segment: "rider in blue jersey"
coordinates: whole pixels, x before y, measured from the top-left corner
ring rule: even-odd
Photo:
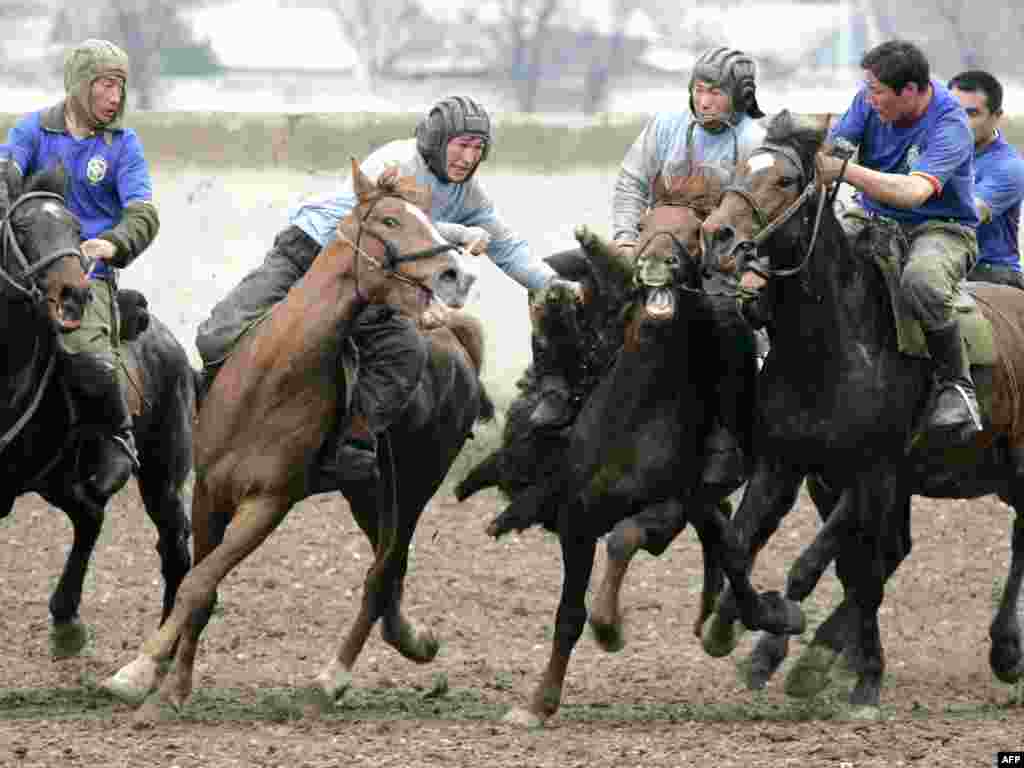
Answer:
[[[975,201],[974,138],[964,109],[943,84],[931,78],[929,63],[919,48],[910,42],[888,41],[867,52],[861,62],[866,81],[831,132],[830,139],[843,139],[858,146],[858,160],[844,165],[843,160],[823,152],[816,157],[820,181],[827,185],[840,178],[855,187],[861,211],[851,213],[850,219],[885,218],[903,229],[911,246],[901,278],[901,292],[924,330],[935,373],[935,389],[924,423],[925,431],[953,444],[968,440],[983,429],[975,391],[954,305],[957,285],[974,266],[979,252],[975,230],[979,222]]]
[[[1003,111],[1003,89],[1001,83],[990,73],[978,69],[960,73],[950,80],[947,86],[966,111],[975,138],[975,201],[980,220],[977,232],[979,251],[978,262],[967,279],[1004,284],[1024,289],[1019,246],[1019,226],[1024,190],[1024,160],[1014,146],[1005,140],[998,128]]]
[[[65,101],[23,117],[10,129],[2,163],[14,163],[15,171],[24,177],[62,162],[67,177],[65,204],[79,219],[82,230],[81,254],[94,261],[90,271],[92,300],[87,304],[80,328],[58,336],[69,384],[86,405],[83,412],[109,434],[102,444],[98,473],[86,479],[85,490],[103,501],[121,488],[138,465],[130,413],[126,395],[127,377],[119,355],[119,322],[116,299],[116,271],[129,265],[151,244],[159,228],[159,217],[153,201],[152,183],[140,140],[134,130],[123,127],[129,61],[126,53],[110,41],[89,39],[69,51],[64,65]],[[7,196],[6,184],[0,194]]]

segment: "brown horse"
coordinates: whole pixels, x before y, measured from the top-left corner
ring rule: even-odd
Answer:
[[[387,304],[410,316],[419,317],[433,294],[451,306],[461,306],[469,289],[460,251],[445,243],[426,215],[430,196],[412,180],[388,172],[374,185],[353,160],[352,171],[358,206],[338,224],[339,237],[320,252],[310,269],[264,321],[243,338],[219,372],[201,406],[195,437],[196,473],[193,514],[196,565],[182,584],[173,610],[161,629],[144,642],[138,656],[103,684],[108,691],[131,702],[143,699],[158,685],[161,667],[177,649],[175,667],[139,717],[156,716],[159,698],[179,708],[191,694],[193,665],[199,638],[214,608],[218,583],[279,525],[293,505],[320,488],[316,457],[333,424],[346,418],[344,403],[339,402],[338,363],[342,342],[360,311],[370,304]],[[349,684],[354,663],[376,619],[384,617],[384,637],[408,658],[429,662],[439,646],[429,631],[419,631],[399,613],[409,543],[420,512],[439,485],[486,401],[478,380],[482,338],[478,324],[463,318],[454,329],[443,328],[431,333],[428,370],[402,421],[391,432],[392,453],[383,452],[384,478],[377,492],[351,499],[354,515],[375,546],[375,559],[367,575],[361,609],[346,641],[313,686],[320,704],[331,703]]]

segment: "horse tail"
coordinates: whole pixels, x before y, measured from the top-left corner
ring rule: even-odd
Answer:
[[[480,378],[480,374],[484,361],[484,330],[481,321],[474,316],[463,312],[449,312],[446,324],[468,355],[477,375],[479,404],[477,420],[483,422],[493,421],[495,414],[495,406]]]

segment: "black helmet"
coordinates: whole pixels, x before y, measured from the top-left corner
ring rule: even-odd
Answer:
[[[693,100],[693,88],[696,80],[702,80],[720,87],[730,95],[734,116],[744,113],[753,118],[759,118],[765,116],[756,103],[756,66],[754,60],[748,55],[738,50],[726,47],[716,47],[706,51],[699,56],[694,65],[689,85],[691,111],[696,115]]]
[[[444,182],[450,182],[447,172],[447,146],[450,140],[456,137],[466,135],[480,137],[483,141],[483,149],[479,163],[487,158],[492,140],[490,119],[488,113],[479,103],[467,97],[449,97],[434,105],[429,112],[416,126],[415,135],[418,150],[436,176]],[[466,182],[475,172],[475,167],[466,178]]]

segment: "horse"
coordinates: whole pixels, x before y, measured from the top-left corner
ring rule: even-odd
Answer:
[[[1013,683],[1024,677],[1024,655],[1016,606],[1024,571],[1024,463],[1019,426],[1024,410],[1016,385],[1023,358],[1024,294],[1001,285],[966,284],[993,330],[996,364],[971,368],[987,407],[984,432],[965,449],[939,451],[913,438],[918,417],[931,391],[931,363],[899,351],[895,310],[883,271],[863,251],[891,241],[884,231],[870,226],[854,244],[849,241],[815,176],[815,155],[825,140],[826,126],[783,111],[771,121],[765,141],[704,223],[705,267],[732,270],[752,251],[770,257],[769,281],[760,298],[771,316],[772,347],[759,381],[757,462],[734,520],[752,569],[754,558],[793,504],[804,474],[820,474],[835,505],[818,534],[788,571],[786,596],[794,601],[806,598],[833,557],[846,593],[792,670],[785,686],[790,695],[813,695],[827,685],[827,672],[841,652],[852,659],[858,679],[848,698],[854,717],[877,717],[884,666],[877,616],[887,579],[911,551],[910,504],[912,493],[939,498],[973,498],[994,492],[1015,509],[1010,570],[991,629],[990,667],[1000,680]],[[727,590],[709,626],[716,642],[704,644],[711,655],[726,655],[735,647],[735,607]],[[757,646],[754,659],[764,680],[785,656],[785,643],[766,637]]]
[[[8,172],[0,182],[6,184],[10,206],[3,206],[0,254],[0,326],[5,330],[4,364],[0,377],[2,383],[0,452],[3,456],[3,494],[0,498],[0,519],[10,514],[17,497],[33,491],[67,515],[73,527],[73,542],[59,581],[49,600],[51,652],[58,658],[79,654],[93,632],[79,617],[83,583],[105,516],[106,498],[96,498],[84,489],[84,479],[96,471],[98,429],[87,422],[60,374],[67,362],[58,351],[57,334],[80,327],[85,303],[91,296],[80,246],[80,224],[64,203],[65,173],[61,164],[23,180],[18,173]],[[183,497],[192,463],[192,421],[194,413],[196,375],[183,348],[160,320],[134,309],[121,327],[135,330],[138,336],[120,348],[133,386],[130,395],[141,466],[136,475],[146,513],[157,529],[164,588],[160,622],[169,615],[179,584],[192,563],[188,544],[190,528]],[[139,294],[125,291],[121,309],[138,304]]]
[[[609,651],[621,647],[621,615],[617,598],[630,558],[641,546],[658,555],[688,522],[694,524],[704,548],[706,577],[701,617],[708,614],[721,586],[721,568],[750,597],[748,620],[789,633],[802,631],[802,616],[771,595],[759,596],[732,563],[730,524],[719,503],[730,490],[702,485],[702,449],[709,430],[716,377],[707,360],[718,356],[712,311],[700,284],[698,264],[691,256],[698,248],[699,219],[694,191],[707,182],[696,176],[669,188],[646,218],[634,265],[584,227],[575,233],[593,267],[594,282],[610,296],[636,284],[622,321],[622,347],[585,402],[568,435],[563,467],[549,476],[544,498],[538,503],[539,517],[507,519],[505,513],[492,523],[491,533],[499,533],[506,527],[539,522],[557,532],[563,556],[564,577],[550,658],[526,708],[512,708],[505,721],[528,728],[542,725],[558,710],[570,656],[587,620],[585,594],[590,580],[597,539],[609,532],[609,567],[590,620],[600,643]],[[751,376],[755,365],[751,343]]]
[[[242,337],[213,380],[200,405],[195,438],[196,472],[193,511],[195,565],[181,586],[173,611],[161,629],[145,640],[136,657],[101,684],[107,691],[128,702],[143,703],[136,717],[142,722],[158,717],[164,701],[179,711],[191,694],[194,661],[200,637],[216,604],[218,583],[279,525],[293,505],[315,492],[325,491],[317,465],[320,449],[328,435],[341,433],[349,417],[347,400],[339,397],[339,355],[357,315],[370,304],[386,304],[417,319],[434,296],[455,308],[466,302],[473,266],[461,250],[445,242],[428,218],[429,191],[390,170],[373,183],[352,159],[352,175],[359,204],[338,225],[338,237],[319,253],[310,269],[263,321]],[[341,647],[308,688],[316,710],[328,709],[351,683],[354,663],[377,619],[383,618],[382,637],[405,657],[417,662],[432,661],[440,645],[430,630],[413,625],[400,611],[409,544],[424,506],[436,491],[478,418],[491,418],[494,409],[479,380],[484,336],[478,320],[454,311],[448,324],[429,332],[428,368],[403,416],[382,442],[382,478],[378,485],[344,490],[356,520],[374,547],[375,557],[367,573],[360,611]],[[173,653],[173,669],[160,680]]]

